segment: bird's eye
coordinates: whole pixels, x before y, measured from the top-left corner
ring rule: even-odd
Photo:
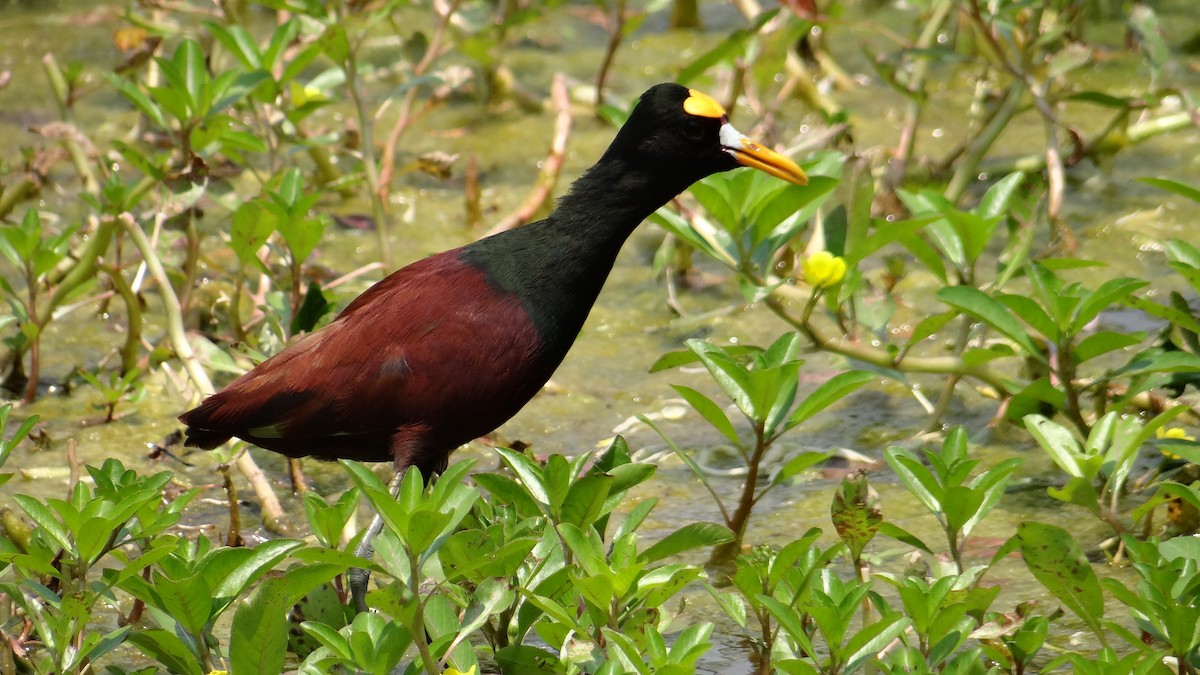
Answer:
[[[707,132],[706,126],[701,119],[688,119],[684,126],[684,132],[688,139],[694,141],[698,141],[703,140]]]

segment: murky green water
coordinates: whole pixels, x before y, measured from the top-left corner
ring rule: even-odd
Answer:
[[[712,392],[701,374],[674,371],[649,375],[648,368],[662,353],[680,348],[688,337],[765,344],[787,328],[765,309],[744,308],[734,285],[722,284],[680,296],[689,316],[679,319],[667,308],[665,289],[649,268],[661,234],[645,226],[631,238],[574,349],[554,377],[552,386],[497,432],[499,443],[530,442],[537,453],[577,453],[596,447],[629,418],[679,405],[669,384],[684,384]],[[1162,176],[1195,184],[1200,173],[1200,132],[1189,129],[1123,151],[1111,168],[1080,167],[1070,172],[1066,218],[1079,237],[1079,255],[1109,262],[1112,274],[1161,279],[1165,273],[1160,243],[1171,237],[1196,240],[1200,208],[1133,181],[1139,176]],[[63,453],[71,440],[82,463],[97,464],[112,455],[138,471],[176,470],[181,481],[202,485],[218,482],[210,454],[188,454],[189,467],[146,459],[147,445],[177,428],[173,417],[188,406],[161,373],[149,378],[150,395],[140,404],[122,406],[123,417],[111,425],[81,427],[80,419],[97,417],[98,394],[85,388],[69,396],[48,394],[15,416],[39,415],[53,445],[46,451],[19,450],[9,462],[31,476],[5,486],[0,502],[15,490],[43,496],[60,495],[68,482]],[[12,71],[12,83],[0,91],[0,156],[11,161],[17,147],[33,143],[27,128],[58,119],[39,64],[43,53],[53,51],[61,63],[113,64],[119,59],[110,42],[118,11],[104,3],[0,4],[0,31],[16,38],[0,41],[0,70]],[[404,158],[433,149],[479,157],[485,214],[489,224],[521,202],[549,144],[553,118],[463,103],[437,110],[409,133],[403,145]],[[795,432],[788,447],[851,448],[878,459],[884,446],[915,435],[924,424],[922,409],[901,389],[879,383]],[[412,224],[396,227],[392,249],[401,264],[480,236],[462,225],[461,159],[454,179],[445,183],[413,173],[393,189],[393,213],[412,209]],[[509,62],[527,85],[542,90],[557,69],[590,84],[604,34],[568,11],[527,31],[526,46],[510,51]],[[613,81],[621,95],[635,95],[646,85],[664,79],[720,36],[716,32],[661,34],[662,18],[655,15],[619,55]],[[57,383],[75,366],[92,367],[122,339],[119,306],[112,305],[113,316],[97,319],[88,306],[53,324],[44,340],[44,380]],[[782,544],[814,525],[830,532],[828,510],[835,483],[817,479],[777,490],[761,504],[746,541]],[[638,496],[659,496],[659,506],[643,531],[654,536],[690,521],[719,518],[707,494],[678,461],[666,456],[655,479]],[[1080,541],[1096,541],[1102,531],[1079,531],[1080,512],[1037,491],[1005,499],[975,535],[982,540],[1008,537],[1018,522],[1032,518],[1070,527]],[[894,144],[900,121],[901,97],[883,86],[866,86],[837,96],[852,112],[858,148]],[[917,139],[922,151],[948,148],[970,98],[969,88],[938,92],[946,104],[932,107]],[[888,518],[936,543],[936,525],[884,470],[873,477]],[[343,272],[376,259],[374,234],[330,231],[315,261]],[[560,189],[599,156],[613,132],[589,115],[578,115]],[[1018,433],[979,434],[977,452],[990,460],[1016,455],[1025,459],[1022,477],[1055,471],[1046,458]],[[1117,53],[1081,76],[1098,88],[1113,93],[1138,89],[1146,71],[1137,58]],[[120,135],[128,108],[106,90],[81,102],[77,114],[90,125],[100,120],[97,134]],[[849,24],[838,27],[834,50],[852,72],[867,72],[859,41],[880,42],[879,34]],[[1038,120],[1026,115],[1005,132],[997,160],[1038,149],[1044,133]],[[737,672],[746,667],[743,648],[720,622],[717,648],[704,663],[713,672]],[[1005,589],[995,608],[1006,609],[1032,595],[1024,570],[1001,565],[993,576]],[[662,425],[683,446],[714,446],[720,437],[691,416]],[[1200,25],[1182,0],[1158,6],[1174,45]],[[994,411],[992,401],[965,395],[946,419],[981,429]],[[44,191],[42,207],[54,212],[72,213],[75,184],[65,173]],[[306,469],[321,493],[340,491],[346,483],[335,466],[310,461]],[[222,530],[221,490],[212,489],[213,504],[199,504],[189,521]],[[661,439],[642,425],[631,425],[625,433],[631,446],[649,454],[662,447]],[[843,365],[814,354],[804,370],[810,388]],[[710,26],[735,25],[733,10],[706,6]],[[488,448],[477,446],[458,451],[487,468],[497,461]],[[258,454],[261,464],[285,485],[284,463],[269,453]],[[810,120],[798,103],[783,110],[793,127]],[[1194,70],[1171,75],[1196,90],[1200,78]],[[873,548],[885,564],[898,564],[887,543]],[[1119,45],[1120,24],[1098,26]],[[1098,129],[1107,117],[1098,109],[1084,126]],[[364,204],[338,204],[339,212],[367,211]],[[737,110],[734,122],[749,128],[748,111]],[[1054,624],[1064,640],[1074,625],[1065,621]],[[927,394],[935,396],[939,382],[931,380]],[[301,513],[298,502],[288,502],[287,511]],[[868,18],[885,22],[890,15],[874,13]]]

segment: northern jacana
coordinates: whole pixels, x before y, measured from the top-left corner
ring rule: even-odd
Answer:
[[[732,127],[722,106],[703,93],[669,82],[646,90],[602,158],[573,184],[546,219],[416,261],[384,278],[355,299],[335,320],[249,371],[179,419],[186,425],[186,445],[212,449],[235,437],[287,456],[393,462],[397,473],[415,465],[426,479],[444,470],[454,449],[497,428],[520,410],[550,378],[577,337],[626,239],[645,218],[700,178],[746,165],[798,185],[808,182],[804,172],[792,161],[755,143]],[[365,610],[366,575],[351,577],[356,606]],[[369,541],[382,522],[373,523],[358,553],[370,557]]]
[[[548,380],[575,341],[625,240],[641,221],[693,183],[711,174],[747,165],[798,185],[808,182],[804,172],[790,160],[751,141],[730,125],[724,108],[708,95],[668,82],[646,90],[602,158],[575,182],[546,219],[419,260],[387,276],[355,299],[335,320],[264,362],[178,418],[186,425],[186,445],[212,449],[235,437],[286,456],[394,462],[397,472],[415,465],[426,478],[445,469],[450,454],[462,444],[489,433],[516,414]]]

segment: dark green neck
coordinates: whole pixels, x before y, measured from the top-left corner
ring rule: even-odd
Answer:
[[[651,175],[618,158],[606,156],[576,181],[547,219],[487,238],[464,247],[462,259],[486,270],[491,285],[519,295],[544,343],[565,352],[573,342],[612,268],[621,246],[641,221],[688,186],[680,178],[667,175]]]

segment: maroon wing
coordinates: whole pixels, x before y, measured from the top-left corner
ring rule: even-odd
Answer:
[[[482,270],[461,261],[455,250],[416,262],[382,280],[349,305],[332,323],[264,362],[180,418],[188,427],[188,445],[212,448],[234,436],[290,456],[313,455],[328,459],[344,457],[370,461],[394,460],[405,466],[433,453],[446,455],[459,445],[493,430],[518,411],[548,379],[558,362],[546,363],[542,343],[517,296],[490,287]]]

